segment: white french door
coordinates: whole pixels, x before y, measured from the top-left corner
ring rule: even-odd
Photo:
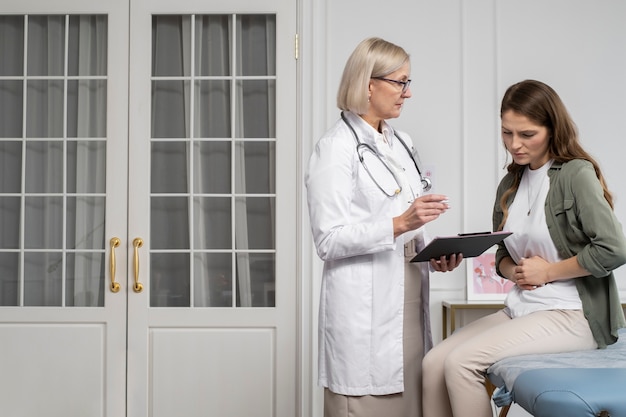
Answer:
[[[106,10],[96,3],[63,0],[45,2],[23,1],[2,1],[0,9],[0,208],[0,416],[123,416],[126,412],[126,351],[127,305],[125,280],[127,220],[127,163],[128,53],[114,46],[128,44],[128,4],[118,0],[107,2]],[[120,284],[120,290],[114,293],[111,278]],[[121,245],[112,248],[109,243],[119,238]],[[110,268],[116,269],[117,275],[110,275]]]
[[[137,279],[145,288],[140,293],[129,293],[128,322],[129,415],[136,416],[294,416],[296,395],[295,316],[296,300],[295,111],[295,1],[236,0],[217,4],[203,1],[132,0],[131,4],[130,83],[130,114],[129,239],[141,238],[143,244],[137,251],[139,270]]]
[[[61,0],[49,2],[7,0],[0,7],[0,209],[0,361],[0,415],[15,416],[258,416],[292,416],[296,414],[296,189],[295,62],[294,53],[296,2],[235,0],[228,7],[197,1],[112,0],[108,2]]]

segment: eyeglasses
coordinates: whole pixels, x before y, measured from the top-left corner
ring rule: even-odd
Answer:
[[[385,81],[396,84],[402,86],[402,93],[405,93],[408,89],[412,80],[410,79],[403,81],[395,80],[383,77],[372,77],[372,79],[375,79]]]

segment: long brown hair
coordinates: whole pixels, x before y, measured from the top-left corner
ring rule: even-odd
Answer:
[[[589,161],[593,166],[596,174],[603,188],[605,198],[609,204],[613,208],[612,196],[608,189],[604,178],[597,162],[582,147],[579,141],[577,128],[565,106],[556,92],[549,86],[539,81],[533,80],[525,80],[510,86],[506,91],[502,100],[500,114],[501,118],[506,111],[512,111],[527,118],[534,123],[547,128],[549,137],[548,151],[550,158],[557,162],[565,162],[575,159],[583,159]],[[499,230],[503,227],[508,215],[507,200],[518,188],[525,166],[519,165],[512,161],[507,167],[507,171],[514,175],[514,180],[510,187],[504,192],[500,200],[500,205],[504,214]]]

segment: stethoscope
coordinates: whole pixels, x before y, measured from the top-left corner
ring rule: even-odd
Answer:
[[[341,117],[345,124],[349,127],[353,134],[357,144],[356,149],[360,162],[374,183],[387,197],[391,198],[398,194],[403,190],[399,180],[393,170],[388,164],[374,148],[368,144],[361,142],[355,130],[344,115],[344,112],[341,112]],[[364,162],[363,152],[371,152],[382,164],[394,179],[398,187],[393,193],[387,192],[376,180]],[[432,187],[432,182],[429,177],[424,177],[422,174],[415,157],[407,145],[394,130],[394,134],[409,155],[414,164],[420,178],[422,186],[424,191],[429,191]]]

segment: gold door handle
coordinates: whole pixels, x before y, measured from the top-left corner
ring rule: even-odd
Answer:
[[[143,246],[143,240],[140,238],[136,238],[133,240],[134,254],[134,280],[135,280],[133,288],[134,292],[139,293],[143,290],[143,285],[139,281],[139,256],[138,249]]]
[[[119,238],[113,237],[110,241],[110,277],[111,281],[110,286],[110,291],[114,293],[119,292],[121,287],[119,283],[115,281],[116,270],[116,266],[115,249],[119,246],[121,242]]]

